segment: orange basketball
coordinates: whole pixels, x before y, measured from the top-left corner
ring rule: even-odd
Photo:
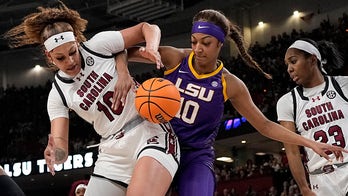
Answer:
[[[166,79],[160,78],[151,78],[142,83],[137,90],[135,100],[135,106],[140,115],[149,121],[155,123],[161,123],[166,122],[172,119],[176,115],[180,108],[180,94],[178,90],[173,83]]]

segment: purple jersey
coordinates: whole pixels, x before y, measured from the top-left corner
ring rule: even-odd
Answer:
[[[207,74],[198,74],[193,68],[192,61],[194,54],[192,53],[182,61],[179,65],[172,69],[165,72],[165,78],[173,82],[179,90],[181,95],[181,107],[179,112],[171,122],[178,137],[182,148],[193,148],[195,149],[210,148],[213,144],[218,131],[223,114],[226,91],[225,86],[225,82],[222,76],[223,64],[220,60],[217,69],[211,73]]]

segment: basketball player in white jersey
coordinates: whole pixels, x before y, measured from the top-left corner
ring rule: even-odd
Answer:
[[[334,145],[347,149],[348,139],[348,77],[344,76],[328,76],[324,68],[334,68],[338,69],[343,66],[343,62],[337,50],[331,42],[323,41],[317,43],[309,39],[302,39],[295,42],[289,47],[285,55],[285,63],[288,67],[287,70],[291,78],[298,86],[280,98],[277,104],[278,121],[285,127],[300,134],[304,137],[317,141]],[[340,160],[335,159],[333,154],[327,153],[331,158],[331,162],[320,156],[311,150],[305,147],[305,151],[306,159],[305,164],[307,172],[302,163],[300,152],[298,146],[289,144],[284,144],[290,168],[293,175],[303,195],[314,195],[325,196],[329,195],[342,196],[346,196],[348,189],[348,158],[347,154]],[[306,177],[308,171],[310,183],[308,185]]]
[[[68,155],[69,115],[69,110],[73,110],[81,117],[93,125],[96,131],[102,138],[99,147],[99,152],[93,174],[90,179],[85,195],[90,196],[100,195],[104,196],[141,195],[165,195],[168,188],[178,167],[179,155],[177,138],[173,133],[169,124],[153,124],[140,117],[135,108],[134,101],[135,95],[133,90],[126,94],[132,81],[125,63],[126,54],[115,59],[115,54],[131,46],[145,41],[147,55],[150,60],[160,63],[160,59],[157,51],[160,40],[160,30],[157,26],[146,23],[142,23],[120,31],[106,31],[97,34],[86,42],[82,33],[86,27],[87,21],[81,18],[77,12],[68,8],[60,1],[60,6],[56,8],[39,8],[39,12],[34,13],[26,17],[23,23],[7,32],[6,36],[14,46],[22,46],[28,44],[42,44],[48,63],[58,68],[48,99],[47,107],[51,123],[51,131],[44,155],[49,170],[54,174],[54,165],[64,163]],[[122,100],[122,104],[113,102],[115,97]],[[114,104],[119,104],[116,110],[111,109]]]

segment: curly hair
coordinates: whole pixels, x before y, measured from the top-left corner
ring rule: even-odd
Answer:
[[[37,8],[39,12],[32,13],[23,18],[23,22],[17,26],[11,29],[5,33],[4,37],[9,40],[9,46],[13,48],[28,45],[37,44],[42,45],[46,39],[55,34],[67,31],[73,31],[79,43],[86,40],[83,33],[86,29],[87,24],[87,20],[83,19],[77,11],[69,9],[63,2],[59,1],[58,7],[49,7],[45,8],[41,6]]]
[[[270,79],[273,77],[267,73],[263,71],[259,64],[255,61],[253,59],[246,49],[244,39],[240,31],[238,26],[233,24],[222,12],[215,10],[211,9],[207,9],[199,12],[193,17],[193,22],[200,21],[205,21],[210,22],[222,28],[227,36],[228,36],[235,42],[239,52],[244,62],[249,66],[256,69],[257,70],[263,74],[266,78]]]

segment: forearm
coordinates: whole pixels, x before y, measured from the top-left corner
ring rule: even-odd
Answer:
[[[53,148],[50,149],[54,151],[55,163],[57,164],[64,163],[66,160],[68,156],[69,150],[68,152],[69,146],[69,120],[66,118],[58,118],[51,121],[51,132],[50,136],[52,140],[51,139],[52,144],[51,142]]]
[[[307,181],[306,176],[305,169],[302,162],[300,152],[299,154],[298,146],[296,146],[288,144],[284,144],[286,150],[286,154],[288,159],[289,167],[294,178],[302,193],[307,191],[310,189]],[[298,152],[293,152],[296,151]]]
[[[115,58],[116,64],[116,69],[119,74],[121,73],[124,74],[130,74],[129,71],[128,67],[127,52],[125,49],[124,51],[117,53],[117,54]]]
[[[64,163],[67,159],[68,155],[68,138],[60,136],[56,135],[58,134],[53,134],[51,133],[54,140],[55,146],[54,151],[55,163],[58,164]]]
[[[311,147],[312,142],[314,142],[314,141],[307,139],[291,131],[276,123],[269,120],[266,120],[266,121],[263,126],[258,126],[257,129],[261,134],[272,139],[285,143],[293,144],[302,146]]]

